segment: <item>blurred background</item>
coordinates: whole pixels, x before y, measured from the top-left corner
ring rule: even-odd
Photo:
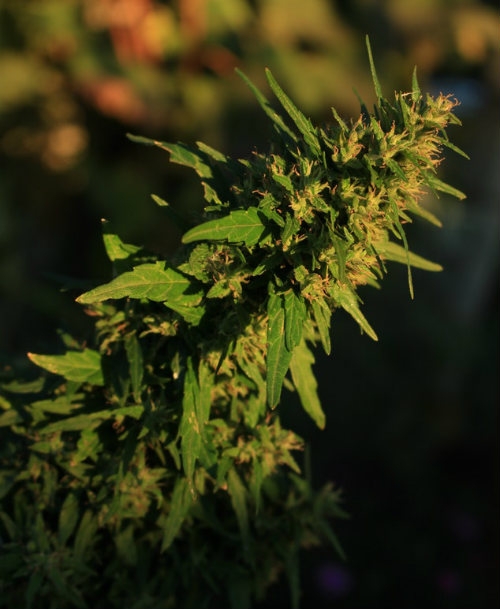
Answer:
[[[107,281],[111,273],[100,238],[101,218],[106,218],[124,239],[166,254],[174,250],[180,236],[150,198],[151,192],[190,212],[200,204],[200,189],[189,171],[169,163],[167,154],[131,143],[125,136],[127,131],[169,141],[202,141],[241,158],[255,148],[265,150],[271,131],[249,90],[233,71],[238,66],[266,91],[264,69],[267,65],[296,104],[317,123],[330,121],[332,105],[346,118],[360,114],[354,88],[370,106],[374,100],[363,37],[369,34],[385,95],[410,88],[413,65],[417,65],[423,91],[452,93],[462,102],[457,111],[464,127],[451,127],[450,138],[470,155],[470,162],[450,152],[441,168],[442,178],[468,194],[465,201],[429,198],[428,203],[444,222],[442,230],[416,223],[408,230],[413,250],[444,265],[442,274],[414,273],[415,301],[409,299],[405,269],[393,267],[381,291],[364,290],[364,312],[381,338],[378,344],[359,334],[356,324],[340,312],[333,317],[333,357],[318,356],[317,366],[321,395],[327,415],[327,431],[316,431],[292,398],[282,406],[283,418],[310,443],[315,485],[331,480],[344,489],[345,507],[352,517],[335,527],[349,559],[344,564],[327,548],[304,555],[303,606],[367,609],[499,608],[498,454],[500,121],[500,13],[497,2],[473,0],[189,0],[1,0],[0,5],[0,360],[3,377],[29,371],[25,351],[50,352],[59,347],[57,327],[83,337],[90,326],[73,299],[91,281]],[[288,606],[281,585],[274,587],[265,606],[281,609]]]

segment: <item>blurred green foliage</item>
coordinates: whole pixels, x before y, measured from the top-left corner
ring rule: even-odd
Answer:
[[[416,277],[416,303],[409,303],[390,278],[384,295],[370,294],[365,303],[375,326],[384,329],[385,341],[375,348],[338,321],[333,332],[334,372],[319,362],[331,384],[323,399],[334,422],[325,437],[310,430],[321,478],[338,480],[345,485],[354,524],[346,525],[345,544],[350,549],[349,576],[335,565],[320,579],[321,556],[311,568],[309,593],[318,607],[335,601],[339,607],[381,606],[411,607],[438,602],[442,607],[496,606],[498,553],[490,541],[498,536],[498,466],[493,453],[498,392],[498,211],[500,18],[497,3],[474,0],[307,0],[176,0],[2,0],[0,8],[0,360],[7,365],[1,375],[10,379],[12,364],[24,370],[27,350],[47,352],[59,345],[54,329],[62,325],[79,334],[87,326],[72,298],[85,286],[76,282],[77,292],[60,293],[56,274],[80,279],[107,278],[109,271],[100,239],[100,217],[106,217],[126,240],[145,243],[162,253],[172,251],[180,237],[148,196],[157,191],[174,204],[190,209],[200,195],[181,169],[167,168],[160,157],[125,141],[126,130],[172,141],[200,139],[231,154],[244,155],[252,143],[268,140],[267,126],[258,119],[250,95],[233,73],[238,66],[262,87],[262,68],[268,65],[293,99],[316,121],[328,120],[330,105],[349,115],[358,106],[353,86],[368,103],[371,93],[363,46],[364,34],[370,34],[384,90],[407,87],[407,75],[416,63],[422,88],[453,91],[463,103],[459,111],[464,124],[457,142],[473,160],[448,162],[443,169],[449,180],[469,195],[467,203],[448,206],[444,197],[434,211],[443,217],[445,228],[417,249],[446,266],[440,278]],[[420,237],[419,226],[414,227],[413,242]]]

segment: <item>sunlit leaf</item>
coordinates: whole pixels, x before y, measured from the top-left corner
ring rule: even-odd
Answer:
[[[321,156],[321,148],[318,137],[316,128],[312,124],[294,104],[284,92],[277,82],[269,69],[266,69],[266,75],[271,88],[278,99],[300,132],[313,155],[317,157]]]
[[[172,308],[195,307],[201,302],[201,292],[193,285],[192,280],[172,268],[167,267],[163,261],[155,263],[147,263],[136,267],[131,271],[123,273],[107,284],[98,287],[80,296],[77,301],[83,304],[88,304],[100,302],[110,299],[118,299],[126,297],[139,299],[146,298],[153,301],[164,302],[167,307]]]
[[[230,243],[243,243],[249,246],[254,245],[260,241],[266,230],[266,225],[262,222],[261,215],[257,209],[253,207],[246,210],[237,210],[224,217],[212,220],[195,227],[185,233],[182,239],[183,243],[188,243],[205,240],[214,241],[226,241]]]
[[[285,314],[282,297],[273,293],[269,295],[268,306],[267,357],[266,363],[267,367],[267,396],[268,404],[272,409],[277,405],[280,399],[283,381],[288,369],[292,353],[286,346],[285,333]]]
[[[315,360],[313,355],[303,339],[300,344],[296,346],[293,352],[290,365],[290,369],[293,382],[300,398],[301,403],[305,411],[313,419],[317,426],[322,430],[325,426],[325,416],[317,392],[317,382],[312,369]]]

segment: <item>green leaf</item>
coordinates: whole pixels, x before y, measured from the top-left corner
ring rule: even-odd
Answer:
[[[268,302],[268,317],[267,344],[267,374],[266,378],[267,384],[267,400],[270,407],[273,408],[277,405],[280,399],[283,382],[288,369],[292,353],[286,346],[285,333],[285,312],[283,306],[283,300],[281,296],[271,293]]]
[[[169,218],[181,231],[187,231],[190,227],[190,223],[178,213],[176,209],[173,207],[166,201],[160,197],[154,194],[151,194],[151,197],[156,204],[164,209]]]
[[[375,332],[361,312],[359,308],[356,296],[347,286],[339,286],[338,284],[333,286],[332,290],[332,294],[335,301],[339,305],[350,314],[360,327],[364,331],[374,340],[377,342],[378,338]]]
[[[455,197],[461,200],[465,199],[466,195],[462,192],[455,188],[442,181],[435,176],[431,174],[426,174],[426,182],[432,189],[436,191],[440,191]]]
[[[229,494],[231,498],[231,502],[236,515],[244,547],[248,552],[250,538],[248,513],[246,497],[247,493],[246,489],[235,469],[231,468],[227,474],[227,485]]]
[[[296,294],[293,290],[289,290],[283,295],[284,301],[283,301],[285,316],[285,336],[286,348],[290,351],[301,342],[303,325],[307,317],[307,310],[304,299],[300,294]]]
[[[409,264],[413,267],[423,269],[428,271],[437,272],[442,270],[442,266],[436,263],[430,261],[418,255],[411,252],[406,252],[405,248],[396,243],[391,241],[388,241],[378,248],[378,253],[385,259],[404,264]]]
[[[300,110],[298,110],[294,104],[284,92],[274,78],[270,70],[266,68],[266,74],[270,87],[303,136],[305,141],[313,155],[317,157],[321,157],[321,148],[316,130],[309,119],[306,118]]]
[[[160,261],[155,263],[148,263],[137,266],[131,271],[122,274],[108,283],[93,289],[77,298],[77,302],[88,304],[100,302],[110,299],[117,299],[126,297],[139,299],[146,298],[159,302],[164,302],[168,308],[196,307],[201,301],[202,295],[194,286],[190,279],[172,268],[167,267],[165,263]]]
[[[125,337],[125,348],[129,365],[129,369],[132,386],[132,390],[136,401],[139,402],[141,394],[144,365],[142,351],[140,343],[135,334],[130,334]]]
[[[34,605],[34,601],[36,600],[36,596],[45,578],[43,571],[40,569],[32,571],[32,572],[29,578],[28,583],[25,591],[25,595],[26,609],[31,609]]]
[[[267,99],[245,74],[238,69],[236,69],[237,74],[242,78],[252,91],[260,105],[266,114],[271,120],[275,128],[280,135],[286,139],[288,138],[293,141],[297,140],[296,136],[289,128],[283,120],[283,119],[272,107]]]
[[[421,97],[421,92],[417,76],[417,67],[415,66],[413,71],[412,80],[412,100],[415,104]]]
[[[174,144],[135,135],[127,134],[128,139],[137,143],[158,147],[170,153],[170,158],[171,162],[189,167],[195,170],[198,175],[203,178],[210,178],[213,176],[212,169],[206,161],[206,155],[202,153],[200,154],[196,152],[184,144],[180,143]]]
[[[300,579],[299,558],[298,545],[296,542],[293,547],[288,549],[285,559],[285,569],[290,591],[291,601],[291,609],[299,609],[300,605]]]
[[[4,412],[0,415],[0,427],[9,427],[17,424],[23,421],[22,417],[15,409],[11,409]]]
[[[330,326],[331,312],[324,299],[316,299],[310,302],[313,314],[324,350],[328,356],[331,352]]]
[[[102,421],[120,416],[129,416],[134,419],[138,420],[141,416],[144,410],[142,405],[129,406],[113,409],[107,409],[92,413],[78,415],[47,424],[42,430],[44,434],[51,434],[55,432],[66,431],[77,431],[85,429],[92,429],[98,426]]]
[[[184,390],[182,404],[182,417],[179,429],[179,434],[181,437],[181,451],[183,467],[186,476],[189,480],[193,479],[196,462],[200,455],[202,446],[202,437],[203,428],[200,423],[197,413],[197,402],[199,398],[199,388],[198,383],[190,356],[187,361],[187,366],[184,383]]]
[[[90,510],[86,510],[81,519],[75,538],[73,555],[77,563],[83,564],[85,561],[85,555],[90,547],[95,543],[94,537],[98,529],[98,524],[97,519]]]
[[[161,550],[163,552],[168,549],[178,534],[187,515],[194,501],[187,479],[183,477],[178,477],[175,483],[168,515],[165,524]]]
[[[264,235],[267,227],[261,220],[261,216],[256,208],[252,207],[246,210],[237,210],[224,217],[212,220],[195,227],[183,235],[182,242],[185,244],[203,240],[226,241],[230,243],[243,243],[249,246],[254,245],[260,241]]]
[[[82,351],[69,351],[62,355],[45,355],[28,353],[28,357],[32,362],[54,374],[60,375],[68,380],[82,383],[87,382],[100,386],[104,385],[104,380],[101,365],[101,357],[99,352],[90,349],[86,349]]]
[[[130,244],[124,243],[118,235],[109,232],[110,223],[106,220],[102,220],[103,237],[103,241],[108,258],[113,262],[126,259],[138,253],[143,248]]]
[[[303,407],[305,411],[314,421],[320,429],[324,429],[325,425],[325,416],[317,392],[317,381],[312,369],[315,360],[312,353],[303,339],[300,344],[295,347],[291,359],[290,368],[293,382],[298,393]]]
[[[79,515],[79,503],[75,494],[70,492],[67,496],[61,508],[59,515],[58,535],[59,543],[64,546],[75,529]]]
[[[367,34],[366,39],[366,45],[368,53],[369,60],[371,73],[374,86],[377,97],[379,102],[383,99],[382,91],[379,80],[377,75],[373,58],[369,37]]]

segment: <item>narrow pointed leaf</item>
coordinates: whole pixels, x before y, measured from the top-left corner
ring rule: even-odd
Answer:
[[[302,405],[305,411],[314,421],[320,429],[324,429],[325,425],[325,415],[321,406],[317,391],[317,381],[312,369],[315,360],[313,354],[303,339],[295,348],[292,355],[290,367],[293,382],[298,393]]]
[[[144,371],[143,356],[140,343],[135,334],[131,334],[125,338],[125,348],[129,365],[130,377],[135,400],[139,402],[142,387],[143,371]]]
[[[455,188],[442,181],[433,175],[427,175],[427,179],[426,181],[429,186],[436,191],[440,191],[453,196],[461,200],[465,199],[466,195],[462,192]]]
[[[172,268],[168,268],[163,262],[142,264],[130,271],[124,273],[108,283],[93,289],[77,298],[77,302],[88,304],[126,297],[139,299],[146,298],[154,301],[163,302],[168,306],[175,303],[185,306],[197,306],[201,300],[201,293],[194,288],[190,279]]]
[[[315,300],[311,302],[311,306],[313,314],[324,350],[328,356],[331,352],[330,325],[331,312],[327,304],[322,300]]]
[[[295,135],[288,127],[281,117],[272,107],[267,99],[246,75],[238,69],[235,70],[253,92],[257,100],[266,114],[271,120],[279,134],[294,141],[297,139]]]
[[[376,95],[379,101],[383,98],[382,91],[378,77],[376,71],[370,43],[368,35],[366,37],[366,45],[368,53],[369,60],[371,73]]]
[[[134,142],[158,147],[170,153],[170,158],[171,162],[186,166],[194,169],[199,176],[203,178],[210,178],[214,176],[211,168],[207,162],[206,154],[202,152],[198,153],[182,143],[175,144],[152,139],[127,133],[127,137]]]
[[[417,102],[420,98],[421,96],[421,92],[417,76],[417,68],[415,65],[412,77],[412,100],[413,102]]]
[[[199,421],[196,404],[199,398],[199,387],[192,363],[189,357],[187,366],[184,384],[184,389],[182,405],[182,417],[179,430],[179,434],[181,437],[181,452],[183,468],[188,480],[192,480],[194,473],[196,462],[199,458],[202,446],[202,433],[203,429]]]
[[[358,324],[362,330],[368,334],[373,340],[377,341],[378,338],[375,332],[359,309],[358,303],[355,294],[348,288],[344,286],[342,287],[335,285],[332,291],[334,299],[345,311],[349,313]]]
[[[58,538],[60,544],[64,546],[75,529],[79,516],[79,503],[74,493],[69,493],[66,498],[61,508],[59,515]]]
[[[321,148],[315,127],[312,124],[294,104],[281,88],[268,68],[266,70],[266,75],[271,88],[278,99],[302,135],[311,152],[317,157],[321,157]]]
[[[249,530],[249,521],[246,496],[247,492],[245,487],[235,469],[231,468],[228,472],[227,477],[227,486],[233,508],[236,515],[241,534],[244,547],[248,550],[250,537]]]
[[[96,351],[90,349],[86,349],[82,351],[69,351],[62,355],[45,355],[28,353],[29,359],[37,365],[54,374],[58,374],[71,381],[80,382],[89,382],[95,385],[104,385],[104,380],[101,365],[101,355]]]
[[[261,216],[257,209],[252,207],[247,210],[237,210],[224,217],[212,220],[193,228],[183,235],[182,239],[183,243],[189,243],[203,240],[218,241],[226,241],[230,243],[243,243],[249,246],[254,245],[261,240],[266,230],[266,225],[262,223]]]
[[[187,515],[193,503],[193,497],[187,479],[179,476],[176,481],[172,497],[168,516],[165,525],[161,549],[161,553],[168,549],[178,534]]]
[[[292,353],[287,349],[285,335],[285,314],[281,297],[273,293],[269,295],[268,306],[268,314],[269,318],[268,322],[267,339],[268,350],[267,351],[267,398],[269,406],[273,408],[277,405],[280,399],[283,382],[288,369]]]
[[[289,351],[292,351],[295,346],[299,344],[302,336],[302,331],[304,322],[307,316],[307,309],[303,298],[300,294],[296,294],[293,290],[290,290],[284,294],[285,326],[285,338],[286,346]]]
[[[442,266],[426,259],[412,252],[406,252],[405,248],[394,242],[388,241],[381,247],[379,247],[378,252],[384,259],[404,264],[409,263],[411,266],[429,271],[437,272],[442,270]]]

